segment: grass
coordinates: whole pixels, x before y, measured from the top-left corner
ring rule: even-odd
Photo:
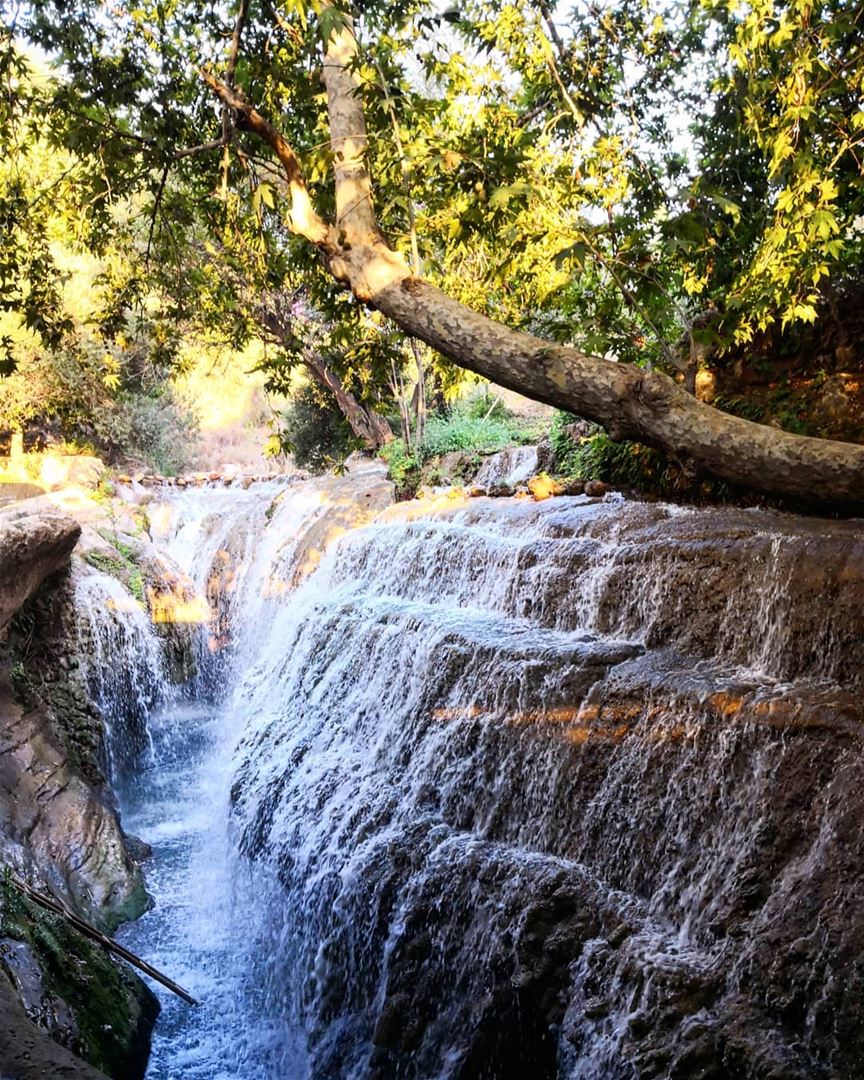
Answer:
[[[546,433],[545,421],[527,420],[515,416],[499,403],[490,409],[484,396],[455,405],[449,416],[432,415],[428,418],[424,443],[418,448],[407,448],[401,439],[394,440],[380,451],[380,455],[388,466],[388,474],[396,487],[397,497],[404,498],[412,497],[419,485],[421,468],[429,460],[454,452],[489,454],[517,445],[524,445],[537,441]]]

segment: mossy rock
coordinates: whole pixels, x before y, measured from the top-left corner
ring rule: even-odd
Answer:
[[[139,1080],[145,1073],[152,1029],[159,1011],[159,1003],[155,996],[132,970],[111,958],[102,948],[86,939],[61,917],[43,911],[9,885],[2,886],[2,920],[0,924],[3,940],[26,943],[39,970],[44,1007],[32,1019],[75,1054],[116,1080]],[[62,1035],[51,1029],[49,1018],[57,1014],[59,1004],[72,1021],[66,1024]],[[7,966],[0,948],[0,965]]]

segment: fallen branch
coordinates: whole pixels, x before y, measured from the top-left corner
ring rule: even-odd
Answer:
[[[107,951],[120,957],[192,1005],[200,1004],[186,990],[142,959],[84,920],[70,911],[57,899],[38,891],[7,869],[4,876],[5,880],[39,906],[64,918],[84,936],[98,944]]]

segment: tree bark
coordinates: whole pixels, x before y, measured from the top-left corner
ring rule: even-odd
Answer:
[[[357,437],[363,440],[365,448],[372,450],[378,450],[393,439],[393,433],[387,420],[376,412],[363,406],[350,391],[346,390],[339,377],[326,363],[323,359],[310,353],[303,358],[303,364],[320,386],[332,393],[340,409]]]
[[[796,435],[726,414],[694,398],[664,374],[594,356],[517,331],[477,313],[413,273],[402,254],[389,247],[375,222],[372,189],[365,152],[366,132],[362,103],[352,71],[358,49],[349,22],[326,45],[324,77],[334,149],[337,215],[336,224],[328,224],[313,210],[296,155],[280,133],[233,88],[205,73],[205,81],[238,118],[238,126],[254,132],[269,144],[285,168],[291,195],[290,227],[318,248],[334,278],[349,287],[358,300],[388,316],[408,334],[423,341],[459,365],[512,390],[601,424],[614,440],[631,439],[693,461],[719,479],[754,491],[844,510],[864,510],[864,446]]]
[[[345,387],[340,377],[327,363],[326,359],[307,346],[293,331],[278,297],[267,297],[262,303],[258,312],[259,320],[268,333],[283,344],[295,354],[318,385],[332,394],[356,437],[362,440],[366,449],[377,450],[393,440],[393,433],[387,420],[373,410],[365,406]]]

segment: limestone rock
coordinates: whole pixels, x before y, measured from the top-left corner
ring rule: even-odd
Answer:
[[[80,525],[66,514],[48,507],[41,501],[29,500],[22,505],[0,510],[0,632],[5,627],[18,609],[38,588],[45,579],[65,565],[80,535]]]

